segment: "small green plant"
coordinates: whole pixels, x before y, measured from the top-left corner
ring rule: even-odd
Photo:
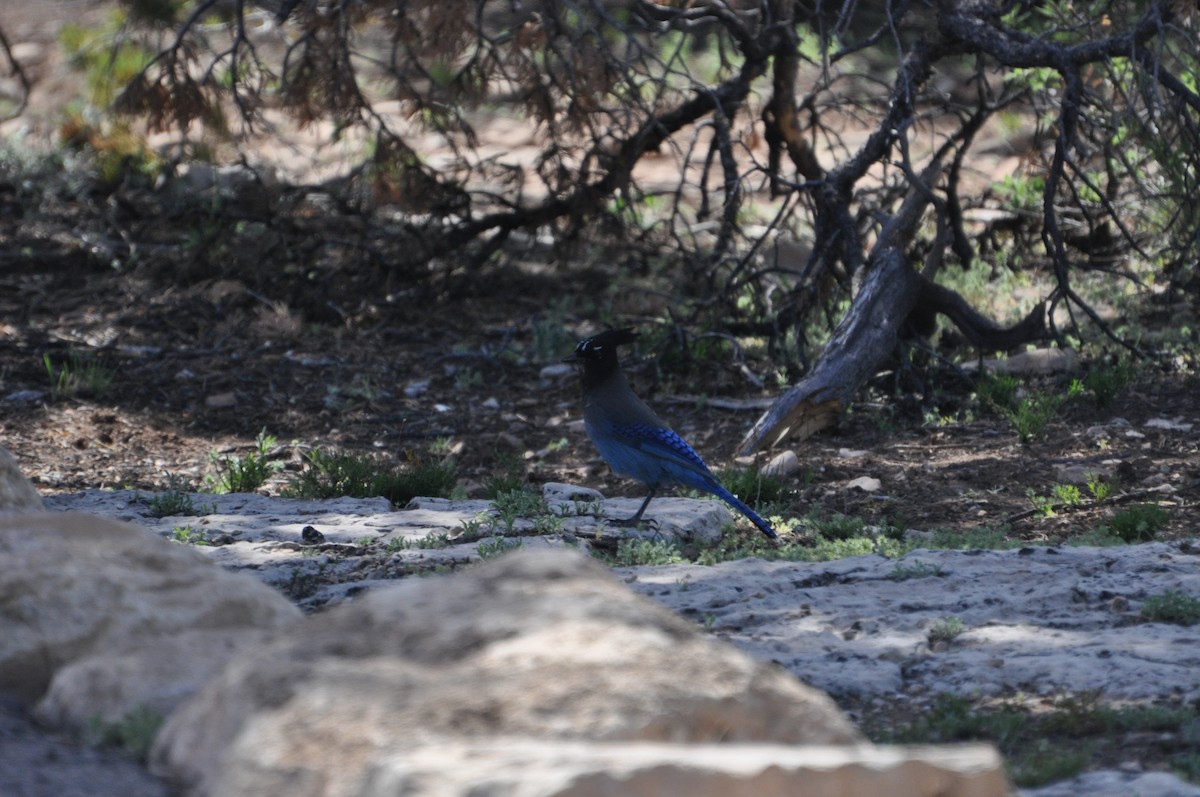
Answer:
[[[465,542],[470,542],[492,533],[495,526],[495,517],[489,512],[479,512],[475,517],[461,521],[457,538]]]
[[[547,513],[538,515],[533,518],[533,533],[540,535],[545,535],[561,533],[564,528],[563,518],[547,511]]]
[[[167,490],[156,494],[149,499],[150,515],[158,518],[176,515],[185,515],[192,516],[197,515],[192,497],[190,493],[190,486],[187,481],[172,474],[167,474],[168,486]]]
[[[1167,522],[1167,513],[1156,504],[1145,503],[1132,505],[1115,513],[1109,524],[1111,531],[1127,543],[1147,541],[1154,538],[1158,532]]]
[[[498,537],[493,539],[480,542],[476,548],[476,552],[483,561],[519,548],[523,547],[524,543],[520,540],[510,540],[502,537]]]
[[[441,549],[451,546],[453,542],[448,534],[444,532],[431,532],[430,534],[412,541],[411,547],[418,549]]]
[[[962,620],[956,617],[946,617],[936,622],[930,629],[928,633],[928,639],[931,646],[941,643],[948,643],[952,641],[962,634],[965,629]]]
[[[1141,617],[1148,621],[1190,626],[1200,622],[1200,600],[1180,591],[1170,590],[1160,594],[1148,596],[1143,603],[1141,610]]]
[[[237,493],[250,493],[260,488],[270,476],[282,468],[282,464],[268,460],[270,451],[276,446],[276,437],[267,434],[265,429],[260,431],[255,440],[255,449],[244,456],[222,457],[211,451],[209,459],[218,472],[207,480],[213,492],[220,494]]]
[[[1098,503],[1102,503],[1110,497],[1120,483],[1115,478],[1110,480],[1100,474],[1092,473],[1086,475],[1087,480],[1086,485],[1093,499]]]
[[[406,550],[413,546],[409,539],[402,537],[395,537],[388,540],[383,546],[383,552],[390,555]]]
[[[1010,539],[1008,527],[993,528],[989,527],[970,528],[965,531],[935,530],[931,539],[922,543],[922,547],[931,549],[954,550],[998,550],[1017,547],[1022,543]]]
[[[1079,749],[1065,750],[1047,738],[1032,739],[1010,762],[1013,780],[1024,787],[1035,787],[1071,778],[1084,770],[1091,760],[1092,752],[1089,745],[1083,745]]]
[[[984,739],[994,742],[1006,758],[1012,779],[1021,787],[1032,787],[1070,777],[1085,769],[1093,760],[1094,752],[1108,759],[1124,734],[1150,733],[1171,735],[1168,750],[1178,749],[1178,736],[1197,719],[1195,708],[1146,705],[1115,707],[1102,705],[1097,691],[1059,697],[1049,711],[1032,712],[1019,704],[979,704],[964,695],[939,694],[931,706],[909,724],[897,727],[889,715],[876,727],[864,726],[873,741],[896,743],[940,743]]]
[[[496,517],[504,524],[505,534],[512,534],[515,528],[515,524],[518,519],[526,519],[533,520],[544,515],[550,514],[550,509],[543,498],[530,490],[520,489],[498,495],[493,501]]]
[[[982,406],[994,412],[1002,414],[1015,408],[1017,401],[1017,394],[1020,387],[1020,382],[1016,377],[1010,374],[996,373],[988,373],[980,380],[976,387],[976,398]]]
[[[833,541],[842,541],[861,536],[866,525],[862,518],[838,514],[830,517],[814,521],[813,526],[815,531],[823,538]]]
[[[144,707],[131,712],[118,721],[106,721],[98,717],[92,717],[85,737],[90,745],[100,747],[113,747],[123,750],[140,761],[145,761],[155,738],[164,720],[162,715]]]
[[[83,354],[71,348],[65,361],[53,362],[49,354],[43,355],[43,362],[50,381],[51,396],[56,399],[84,395],[99,399],[110,388],[115,377],[114,372],[100,363],[92,356]]]
[[[679,564],[686,561],[677,547],[670,542],[630,539],[624,539],[619,542],[611,563],[615,566],[633,566]]]
[[[1033,488],[1028,488],[1026,494],[1035,511],[1043,517],[1048,518],[1056,516],[1055,504],[1051,498],[1039,495],[1034,492]]]
[[[1112,547],[1126,544],[1124,540],[1114,534],[1107,525],[1102,524],[1095,529],[1069,537],[1066,544],[1073,547],[1087,546],[1098,547]]]
[[[484,481],[485,495],[488,499],[494,500],[499,496],[525,487],[525,467],[523,461],[517,456],[510,454],[501,457],[500,465],[501,473],[492,475]]]
[[[901,581],[930,577],[939,577],[945,575],[940,565],[917,561],[910,564],[897,563],[889,577],[893,581]]]
[[[189,526],[181,526],[174,527],[171,538],[174,542],[204,546],[209,544],[206,533],[202,530],[195,529]]]
[[[1054,497],[1057,502],[1067,507],[1076,507],[1082,503],[1082,495],[1077,485],[1068,484],[1059,484],[1054,486]]]
[[[1088,372],[1082,380],[1082,386],[1092,394],[1095,405],[1098,409],[1106,409],[1114,399],[1129,383],[1133,374],[1132,365],[1126,360],[1121,360],[1115,363],[1101,366]]]
[[[1029,719],[1025,713],[1014,708],[1004,707],[996,711],[978,711],[969,697],[944,693],[937,696],[930,708],[910,724],[879,735],[878,740],[899,743],[944,743],[977,739],[993,740],[1005,753],[1022,740],[1029,728]]]
[[[1026,444],[1040,437],[1062,402],[1062,397],[1043,392],[1034,392],[1019,399],[1014,408],[1003,412],[1017,433],[1021,443]]]

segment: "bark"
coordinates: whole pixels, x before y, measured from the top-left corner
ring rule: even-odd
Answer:
[[[797,384],[788,389],[758,421],[739,446],[739,452],[745,454],[773,446],[794,432],[802,439],[833,425],[856,391],[876,370],[880,362],[894,351],[901,325],[915,307],[921,292],[919,277],[899,249],[889,248],[869,270],[850,310],[838,326],[826,349],[809,374]]]

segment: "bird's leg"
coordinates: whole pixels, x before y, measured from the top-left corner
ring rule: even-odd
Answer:
[[[656,488],[652,487],[649,493],[637,511],[632,517],[625,519],[612,519],[608,521],[611,525],[618,526],[637,526],[641,520],[642,516],[651,500],[656,495]],[[652,521],[649,522],[653,525],[658,525]]]

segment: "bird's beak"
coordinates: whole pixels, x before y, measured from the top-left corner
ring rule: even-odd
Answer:
[[[574,364],[580,362],[580,358],[576,354],[572,353],[571,355],[562,359],[561,362],[566,363]]]

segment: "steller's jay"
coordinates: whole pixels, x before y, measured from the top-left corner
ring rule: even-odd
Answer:
[[[631,328],[606,331],[580,342],[572,355],[563,361],[582,365],[585,428],[596,447],[615,473],[642,481],[649,486],[650,492],[636,513],[630,518],[619,523],[636,525],[659,488],[670,483],[688,486],[717,496],[746,516],[766,535],[774,539],[777,535],[771,525],[720,484],[701,458],[688,443],[669,427],[633,392],[618,362],[616,346],[634,341],[637,335]]]

